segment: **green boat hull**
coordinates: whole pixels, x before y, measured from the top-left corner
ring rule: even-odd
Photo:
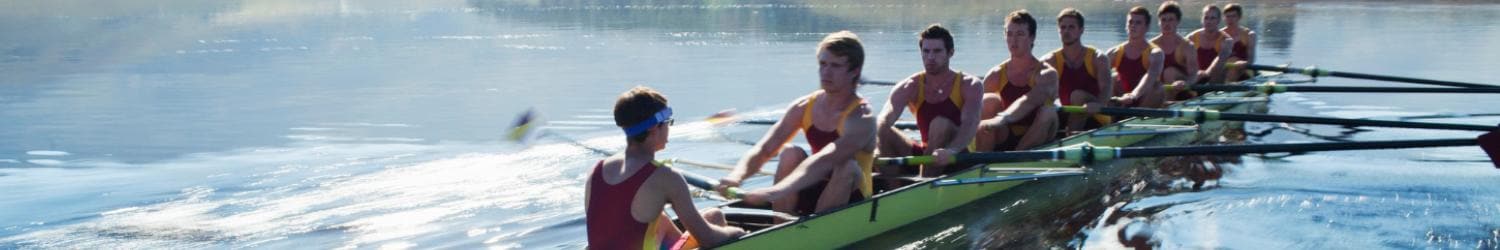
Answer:
[[[1063,161],[983,164],[952,175],[925,181],[880,193],[870,199],[824,213],[800,218],[794,221],[760,229],[718,247],[724,249],[829,249],[842,247],[893,230],[934,215],[998,194],[1025,190],[1027,194],[1017,194],[1045,204],[1035,204],[1041,207],[1063,207],[1098,198],[1103,192],[1103,185],[1120,175],[1137,168],[1150,159],[1118,159],[1089,164],[1086,176],[1061,177],[1033,180],[1021,180],[975,184],[940,186],[933,184],[938,180],[1013,175],[989,170],[1008,168],[1077,168],[1079,163]],[[1062,139],[1039,148],[1046,149],[1087,143],[1105,146],[1153,146],[1184,145],[1216,140],[1227,131],[1242,130],[1243,122],[1213,121],[1198,124],[1195,131],[1161,134],[1096,136],[1122,130],[1137,130],[1141,127],[1164,126],[1194,126],[1194,121],[1171,119],[1149,119],[1131,118],[1085,133]],[[1264,102],[1245,102],[1197,107],[1228,112],[1264,112]],[[1260,93],[1240,92],[1217,92],[1204,95],[1198,99],[1262,97]],[[723,205],[732,208],[744,206],[740,202]],[[730,217],[731,223],[749,219]],[[1261,81],[1254,78],[1248,82]]]

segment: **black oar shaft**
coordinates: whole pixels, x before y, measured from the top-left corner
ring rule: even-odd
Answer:
[[[1201,92],[1220,91],[1251,91],[1275,93],[1286,92],[1315,92],[1338,93],[1444,93],[1467,94],[1487,94],[1500,93],[1500,88],[1450,88],[1396,87],[1355,87],[1333,86],[1291,86],[1237,85],[1201,85],[1199,86],[1192,86],[1193,90]]]
[[[1279,115],[1234,113],[1225,113],[1209,110],[1170,110],[1108,107],[1100,109],[1100,113],[1109,115],[1128,116],[1169,117],[1213,117],[1208,113],[1216,113],[1217,119],[1224,120],[1262,122],[1277,122],[1296,123],[1385,127],[1431,129],[1463,130],[1478,131],[1492,131],[1498,128],[1494,126],[1438,123],[1356,119]]]
[[[1261,144],[1239,145],[1150,147],[1128,147],[1119,149],[1118,156],[1122,158],[1175,156],[1192,155],[1215,155],[1286,152],[1293,153],[1321,151],[1389,149],[1433,147],[1469,146],[1478,144],[1476,139],[1434,139],[1430,140],[1377,141],[1355,142],[1300,143],[1284,144]]]
[[[892,126],[898,129],[910,130],[914,130],[918,128],[916,122],[904,121],[898,121]],[[757,125],[774,125],[778,120],[757,119],[759,120],[743,120],[738,122],[744,124]]]
[[[1052,159],[1062,159],[1061,154],[1065,152],[1046,150],[1039,151],[1013,151],[1007,152],[985,153],[959,154],[955,157],[957,162],[961,164],[989,163],[998,162],[1011,162],[1028,161]]]
[[[1328,70],[1323,70],[1312,67],[1304,69],[1297,69],[1279,66],[1261,65],[1249,65],[1248,68],[1253,70],[1274,71],[1293,73],[1297,73],[1317,77],[1325,76],[1342,77],[1346,78],[1385,81],[1411,83],[1454,87],[1475,88],[1496,88],[1500,86],[1483,84],[1415,78],[1396,76],[1380,75],[1349,72],[1343,72]]]

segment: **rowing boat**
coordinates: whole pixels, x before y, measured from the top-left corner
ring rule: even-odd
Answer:
[[[1039,206],[1060,208],[1086,202],[1104,195],[1107,191],[1103,187],[1120,175],[1129,173],[1151,163],[1149,159],[1114,159],[1105,161],[1095,161],[1082,167],[1075,161],[1051,161],[979,164],[952,175],[918,180],[901,187],[883,188],[871,198],[823,213],[800,217],[781,224],[772,223],[777,214],[735,200],[721,205],[730,224],[751,232],[717,247],[721,249],[778,249],[790,247],[800,249],[829,249],[841,247],[902,227],[917,221],[990,196],[1002,193],[1027,192],[1024,197],[1036,197],[1033,202],[1040,201]],[[1203,121],[1163,118],[1128,118],[1104,127],[1061,139],[1038,149],[1060,149],[1085,145],[1121,147],[1128,146],[1179,146],[1218,140],[1227,133],[1242,132],[1244,122],[1228,121]],[[1191,100],[1174,104],[1174,108],[1197,108],[1240,113],[1265,113],[1265,95],[1258,92],[1211,92]],[[1266,75],[1238,83],[1255,84],[1268,82],[1276,76]]]

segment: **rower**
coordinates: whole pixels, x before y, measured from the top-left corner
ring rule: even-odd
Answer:
[[[1225,78],[1224,71],[1224,66],[1228,61],[1230,50],[1222,49],[1231,47],[1234,41],[1229,35],[1218,29],[1221,18],[1220,8],[1215,5],[1206,5],[1203,9],[1201,19],[1202,28],[1195,30],[1188,35],[1188,40],[1192,43],[1197,55],[1197,76],[1196,83],[1223,83]]]
[[[873,188],[870,179],[875,147],[875,121],[868,103],[856,92],[864,60],[864,51],[858,38],[853,32],[841,31],[827,35],[818,46],[817,55],[819,69],[820,89],[796,100],[786,109],[785,114],[760,141],[755,144],[715,189],[722,193],[729,187],[738,187],[744,179],[757,172],[771,157],[780,155],[773,186],[745,193],[744,200],[752,204],[762,204],[770,202],[774,210],[795,215],[808,215],[862,200],[872,195]],[[811,149],[785,145],[797,131],[802,131]]]
[[[590,249],[656,249],[685,238],[664,212],[664,205],[670,204],[682,224],[700,244],[714,245],[746,233],[742,229],[727,226],[723,215],[718,209],[710,208],[701,213],[696,209],[686,183],[679,173],[660,166],[655,162],[655,152],[665,148],[672,120],[671,111],[664,96],[652,89],[644,87],[635,87],[618,97],[613,113],[616,125],[624,129],[627,139],[626,150],[600,161],[594,166],[586,185],[585,202],[588,243]]]
[[[1108,104],[1108,93],[1113,93],[1109,69],[1103,67],[1109,61],[1092,46],[1082,45],[1081,38],[1085,25],[1083,13],[1073,8],[1064,8],[1057,17],[1058,31],[1063,47],[1045,55],[1040,59],[1059,72],[1058,96],[1062,105],[1080,105],[1104,107]],[[1066,117],[1059,117],[1065,120],[1066,131],[1075,132],[1098,128],[1111,123],[1111,117],[1104,115],[1072,114]]]
[[[1048,141],[1055,137],[1057,129],[1057,114],[1052,106],[1058,92],[1058,73],[1032,55],[1035,40],[1036,20],[1025,10],[1016,10],[1006,17],[1005,32],[1009,58],[991,69],[984,79],[985,94],[979,133],[975,140],[975,151],[1006,151],[1032,148]]]
[[[1126,20],[1127,41],[1109,50],[1106,54],[1110,57],[1111,65],[1115,72],[1115,81],[1118,85],[1112,99],[1118,106],[1156,108],[1164,106],[1164,92],[1159,80],[1164,62],[1164,56],[1161,50],[1147,41],[1145,37],[1149,28],[1151,13],[1146,9],[1140,6],[1135,6],[1128,12]]]
[[[1255,45],[1257,36],[1255,32],[1240,25],[1243,14],[1243,8],[1238,4],[1231,3],[1225,5],[1223,12],[1223,17],[1226,25],[1222,30],[1236,41],[1232,44],[1229,60],[1229,70],[1227,72],[1227,79],[1230,81],[1240,81],[1250,78],[1250,73],[1243,71],[1246,66],[1255,62],[1255,54],[1256,50]]]
[[[1191,91],[1186,90],[1187,84],[1196,82],[1198,71],[1194,68],[1198,63],[1197,52],[1187,40],[1177,33],[1182,14],[1181,8],[1176,1],[1166,1],[1161,4],[1157,11],[1157,15],[1160,31],[1158,35],[1149,41],[1163,52],[1163,68],[1161,73],[1162,85],[1175,86],[1166,93],[1169,101],[1175,101],[1186,100],[1197,95]]]
[[[930,177],[951,173],[964,168],[948,166],[947,159],[955,153],[966,151],[977,131],[984,90],[978,78],[950,68],[949,61],[954,54],[954,40],[950,32],[939,24],[933,24],[918,34],[918,42],[924,69],[896,84],[878,119],[879,151],[880,157],[894,157],[918,155],[935,155],[938,161],[920,168],[920,175]],[[914,113],[921,141],[914,141],[897,131],[894,126],[906,107]],[[881,166],[881,175],[902,173],[900,166]]]

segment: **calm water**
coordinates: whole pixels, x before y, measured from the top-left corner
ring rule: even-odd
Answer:
[[[1050,17],[1064,6],[1078,6],[1089,15],[1084,42],[1104,48],[1124,40],[1122,13],[1130,3],[1062,1],[1007,3],[873,1],[593,1],[581,3],[487,0],[451,1],[0,1],[0,144],[0,226],[0,248],[340,248],[583,248],[582,185],[590,163],[602,157],[565,141],[609,149],[623,147],[608,114],[615,94],[640,83],[666,92],[684,122],[727,108],[768,119],[788,101],[817,87],[812,48],[824,33],[845,28],[859,33],[867,47],[866,78],[892,81],[921,69],[912,33],[931,22],[943,22],[958,33],[954,68],[980,73],[1007,57],[1001,34],[1003,14],[1024,6],[1042,18],[1037,53],[1059,46]],[[1162,192],[1108,205],[1130,214],[1122,219],[1096,218],[1072,240],[1027,240],[1006,236],[1019,229],[1002,221],[1012,200],[985,201],[859,245],[871,248],[961,248],[1006,246],[995,242],[1114,248],[1121,230],[1151,235],[1155,245],[1170,248],[1500,248],[1500,175],[1474,147],[1244,157],[1206,190]],[[1493,70],[1500,48],[1500,5],[1481,3],[1374,3],[1337,1],[1302,3],[1267,2],[1249,5],[1245,23],[1260,33],[1258,58],[1265,63],[1317,64],[1326,68],[1500,84]],[[1275,113],[1360,118],[1495,113],[1500,99],[1485,95],[1288,94],[1276,96],[1271,108]],[[680,122],[665,156],[731,163],[765,128],[746,126],[720,128]],[[1252,130],[1272,130],[1256,142],[1305,142],[1352,131],[1331,126],[1252,124]],[[526,147],[501,140],[514,116],[531,107],[542,113],[551,134]],[[1468,137],[1473,133],[1374,128],[1345,136],[1354,140]],[[1477,116],[1427,120],[1479,124],[1500,124],[1500,116]],[[1197,27],[1198,3],[1188,4],[1182,34]],[[1399,86],[1392,83],[1323,79],[1317,84]],[[884,97],[886,88],[864,87],[865,96]],[[688,169],[708,175],[722,175],[720,170]]]

